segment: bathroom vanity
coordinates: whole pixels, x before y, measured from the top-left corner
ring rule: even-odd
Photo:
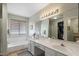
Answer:
[[[78,56],[79,54],[78,50],[79,48],[78,43],[79,45],[79,43],[72,42],[68,41],[59,40],[55,39],[51,39],[47,38],[48,39],[44,38],[41,38],[37,39],[32,39],[28,42],[30,42],[29,45],[28,49],[32,54],[32,55],[37,56],[41,55],[39,56]],[[62,46],[62,44],[63,44],[63,45]],[[37,48],[39,49],[36,49]]]
[[[30,42],[29,45],[28,51],[29,50],[33,55],[37,55],[41,54],[39,55],[52,56],[79,56],[79,51],[78,53],[79,47],[79,43],[75,42],[75,41],[79,39],[75,39],[75,37],[74,33],[78,33],[79,32],[79,28],[78,24],[79,26],[78,11],[78,5],[71,4],[73,5],[69,7],[70,4],[67,4],[67,6],[64,6],[60,8],[54,10],[58,11],[57,12],[57,14],[50,14],[50,13],[49,11],[50,11],[49,8],[48,6],[46,9],[43,10],[48,11],[49,12],[48,16],[45,14],[44,17],[40,18],[40,19],[39,21],[34,23],[36,25],[32,27],[36,27],[32,30],[35,31],[36,34],[39,35],[39,37],[38,39],[34,38],[31,38],[29,42]],[[40,37],[41,36],[45,38],[42,38],[40,38]],[[50,38],[46,38],[44,37],[48,37]],[[50,10],[52,8],[50,7]],[[52,7],[53,5],[51,4]],[[37,19],[39,19],[38,17]],[[31,36],[30,34],[29,36]],[[66,7],[68,8],[65,8]],[[41,15],[42,17],[42,14]],[[37,26],[38,25],[40,26]]]

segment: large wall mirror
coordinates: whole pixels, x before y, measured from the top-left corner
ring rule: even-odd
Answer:
[[[52,38],[63,40],[64,40],[63,35],[64,37],[64,25],[63,16],[61,15],[57,15],[59,16],[51,17],[49,20],[49,37]]]
[[[42,20],[40,20],[41,22],[40,26],[41,24],[41,28],[40,32],[41,36],[48,37],[55,39],[61,40],[74,41],[74,42],[79,41],[79,25],[78,12],[78,4],[72,4],[74,5],[70,4],[68,5],[64,5],[60,8],[56,10],[58,10],[60,11],[56,13],[58,14],[50,14],[50,11],[49,13],[50,9],[49,11],[47,10],[46,9],[44,10],[48,11],[47,13],[47,15],[43,13],[43,16],[41,15],[39,16],[42,16],[40,19]]]
[[[78,23],[79,25],[78,18],[76,17],[72,17],[67,20],[67,23],[65,23],[65,19],[64,19],[63,15],[56,15],[58,16],[52,17],[51,18],[41,21],[41,25],[40,23],[41,27],[41,31],[39,32],[41,32],[41,36],[49,37],[53,39],[63,40],[67,40],[66,39],[64,36],[66,35],[67,32],[67,39],[69,41],[77,42],[75,41],[79,40],[79,38],[77,38],[77,33],[79,36],[78,32],[79,33],[78,29],[79,31]],[[66,27],[67,29],[68,30],[65,29]],[[66,25],[66,26],[65,27],[65,25]],[[66,32],[66,33],[65,34],[65,32]]]

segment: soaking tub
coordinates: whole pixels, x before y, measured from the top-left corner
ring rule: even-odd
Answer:
[[[11,35],[7,38],[8,44],[8,51],[12,51],[20,48],[28,48],[28,40],[26,36],[24,35]]]

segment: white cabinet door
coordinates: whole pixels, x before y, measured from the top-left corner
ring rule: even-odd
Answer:
[[[34,55],[34,42],[31,41],[30,43],[32,44],[30,44],[31,50],[32,55]]]
[[[46,47],[45,50],[45,56],[55,56],[55,51],[51,49]]]
[[[40,44],[34,42],[34,46],[40,48],[41,50],[45,50],[44,46]]]
[[[30,42],[29,40],[28,51],[32,53],[33,56],[34,54],[34,44],[31,40]]]
[[[67,56],[59,52],[52,49],[46,47],[45,50],[45,56]]]
[[[31,44],[29,39],[28,43],[29,41],[28,47],[28,51],[31,51]]]

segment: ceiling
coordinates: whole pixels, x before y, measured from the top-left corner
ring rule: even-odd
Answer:
[[[21,16],[30,17],[35,14],[35,13],[39,11],[43,8],[49,4],[47,3],[9,3],[7,4],[8,12],[9,13]]]

